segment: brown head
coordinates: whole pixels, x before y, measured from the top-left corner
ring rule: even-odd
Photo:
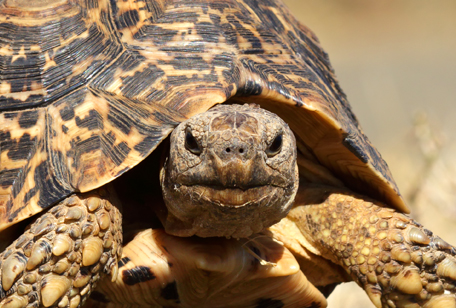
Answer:
[[[293,203],[298,186],[298,172],[296,160],[296,145],[294,135],[286,123],[276,115],[253,105],[220,105],[206,112],[193,117],[179,125],[171,135],[170,153],[161,171],[161,181],[164,198],[168,211],[167,216],[162,218],[167,233],[182,236],[197,235],[203,237],[217,236],[236,237],[247,237],[268,227],[286,216]]]

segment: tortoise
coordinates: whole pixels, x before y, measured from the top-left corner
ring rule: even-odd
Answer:
[[[121,1],[5,0],[0,2],[0,79],[0,223],[1,237],[0,272],[0,306],[11,307],[326,307],[326,297],[338,283],[354,280],[365,290],[376,307],[455,307],[456,265],[454,248],[405,214],[409,212],[384,160],[363,133],[339,85],[327,57],[314,34],[296,20],[280,0],[125,0]]]

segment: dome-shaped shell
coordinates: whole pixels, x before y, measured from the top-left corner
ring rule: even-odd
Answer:
[[[0,230],[38,212],[74,192],[86,192],[111,181],[139,163],[165,138],[178,123],[234,96],[250,96],[252,100],[279,114],[313,153],[318,160],[351,188],[373,196],[402,211],[407,211],[385,162],[363,133],[335,79],[326,55],[319,46],[316,37],[296,20],[279,0],[225,0],[203,1],[196,0],[80,1],[65,0],[43,1],[5,0],[0,3]]]

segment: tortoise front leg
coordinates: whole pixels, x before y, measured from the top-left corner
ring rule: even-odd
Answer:
[[[271,228],[277,237],[287,242],[286,236],[282,235],[281,229],[290,228],[290,224],[297,226],[304,237],[312,246],[310,250],[344,267],[351,276],[366,292],[376,307],[415,307],[439,308],[456,307],[455,293],[456,283],[456,249],[407,216],[386,207],[377,202],[349,192],[338,192],[325,188],[301,187],[295,206],[285,220]]]
[[[16,240],[0,255],[0,306],[4,308],[33,307],[81,307],[84,303],[102,274],[111,274],[115,278],[117,274],[117,265],[118,257],[121,253],[122,232],[121,225],[121,215],[116,207],[112,205],[106,190],[102,189],[96,192],[73,195],[62,201],[40,217]]]

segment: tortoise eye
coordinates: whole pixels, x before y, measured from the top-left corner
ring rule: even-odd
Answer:
[[[282,133],[281,133],[277,135],[269,146],[266,150],[266,155],[267,153],[268,157],[272,157],[278,154],[281,150],[283,142],[283,138]]]
[[[190,128],[188,126],[186,130],[185,141],[185,146],[187,150],[196,155],[200,155],[202,151],[201,148],[198,143],[194,136],[193,136]]]

